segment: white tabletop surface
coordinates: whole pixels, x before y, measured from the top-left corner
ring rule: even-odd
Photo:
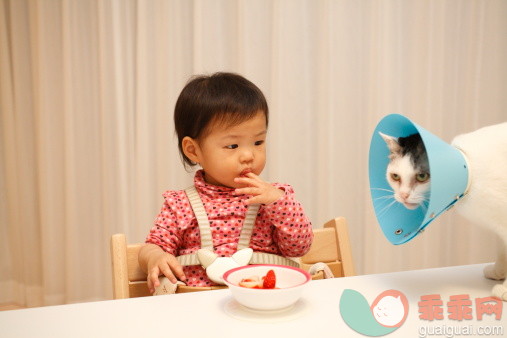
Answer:
[[[232,298],[229,290],[214,291],[85,303],[0,312],[0,337],[207,337],[365,337],[350,329],[342,318],[339,310],[340,298],[344,289],[353,289],[362,294],[370,305],[381,292],[391,289],[400,290],[409,300],[409,310],[407,318],[401,327],[385,337],[418,337],[429,327],[439,326],[442,331],[451,326],[462,329],[466,326],[472,329],[502,327],[503,336],[507,336],[507,308],[504,301],[502,318],[498,320],[487,314],[480,322],[475,315],[475,304],[473,304],[473,320],[458,321],[449,319],[445,305],[451,295],[468,294],[473,302],[477,298],[488,297],[495,282],[484,278],[482,274],[484,264],[472,265],[330,279],[310,282],[301,299],[288,315],[262,316],[258,318],[254,315],[249,317],[248,313],[231,311]],[[444,304],[444,319],[431,321],[420,320],[418,303],[423,295],[440,294]]]

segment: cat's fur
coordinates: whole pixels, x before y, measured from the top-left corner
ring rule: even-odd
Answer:
[[[475,224],[482,225],[492,230],[499,235],[501,242],[496,263],[485,268],[484,273],[487,278],[506,281],[502,284],[495,285],[492,291],[493,295],[507,301],[507,238],[507,122],[479,129],[471,133],[459,135],[452,141],[452,145],[461,150],[466,156],[469,166],[470,186],[468,192],[455,206],[456,211]],[[404,140],[382,134],[390,150],[390,163],[387,170],[388,181],[394,191],[395,198],[402,203],[409,203],[407,207],[413,206],[410,202],[424,204],[424,198],[418,197],[412,199],[411,195],[427,195],[430,178],[427,185],[415,184],[403,181],[414,177],[427,163],[427,157],[419,155],[418,160],[414,157],[415,151],[401,151]],[[390,179],[390,170],[401,170],[398,174],[401,179],[399,183]],[[407,192],[411,196],[406,196]],[[406,186],[411,187],[407,190]]]
[[[386,178],[391,187],[393,188],[395,200],[402,204],[409,209],[415,209],[421,205],[427,200],[429,188],[430,188],[429,165],[427,155],[423,143],[419,134],[415,134],[405,137],[396,138],[381,133],[389,148],[390,152],[389,156],[390,160],[386,172]],[[419,178],[424,177],[427,175],[426,179],[422,180]]]

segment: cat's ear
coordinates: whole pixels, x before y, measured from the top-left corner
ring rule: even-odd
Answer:
[[[385,134],[381,132],[379,132],[379,135],[383,138],[387,145],[391,153],[396,153],[400,152],[401,148],[398,142],[398,138],[388,135]]]

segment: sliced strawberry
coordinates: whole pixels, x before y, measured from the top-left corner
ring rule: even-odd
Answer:
[[[263,279],[263,288],[266,289],[274,289],[276,284],[276,277],[274,271],[275,270],[269,270],[266,275]]]
[[[243,287],[252,288],[258,288],[261,284],[260,280],[258,276],[254,276],[252,277],[243,279],[240,281],[239,286]]]

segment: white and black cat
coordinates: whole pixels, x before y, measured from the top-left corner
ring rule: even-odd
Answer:
[[[482,128],[471,133],[459,135],[452,141],[452,145],[459,149],[465,154],[469,167],[470,186],[467,194],[455,205],[455,209],[463,216],[475,224],[482,225],[492,230],[500,236],[501,242],[496,263],[485,268],[484,273],[487,278],[506,281],[502,284],[495,285],[492,291],[493,295],[507,301],[507,235],[507,123],[504,123]],[[407,137],[394,137],[380,133],[390,150],[389,162],[386,172],[386,178],[393,191],[395,199],[409,209],[425,208],[429,194],[431,175],[426,150],[419,134],[414,134]]]

